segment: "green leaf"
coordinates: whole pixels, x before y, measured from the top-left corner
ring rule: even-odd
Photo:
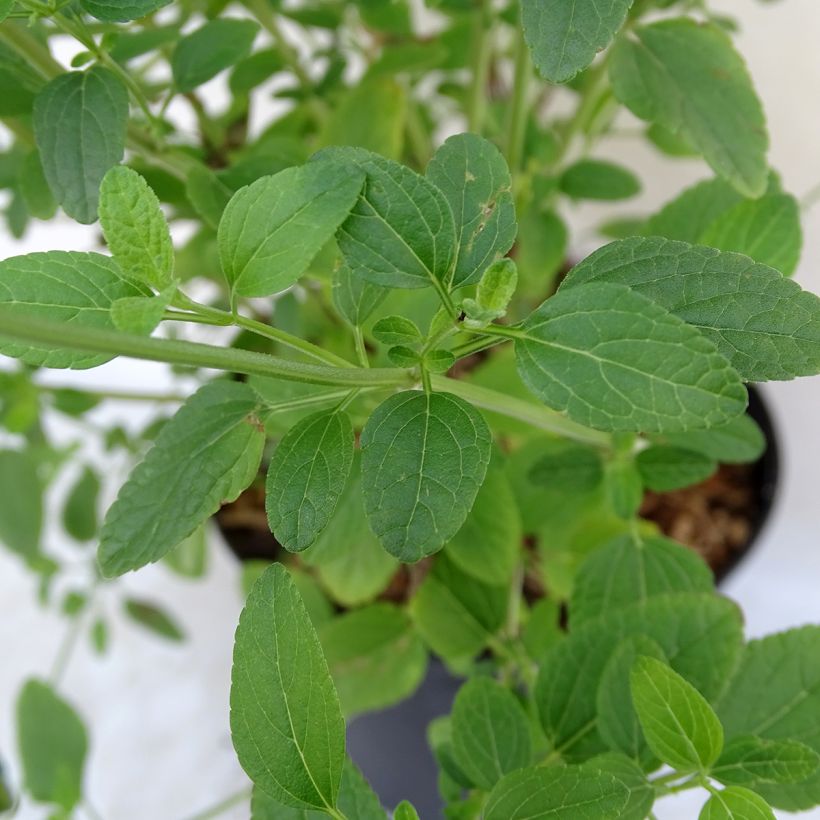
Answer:
[[[302,560],[315,567],[320,580],[337,602],[347,607],[353,607],[372,600],[385,588],[399,566],[394,557],[385,552],[367,524],[362,497],[359,453],[354,454],[354,463],[330,526],[320,533],[314,545],[302,554]]]
[[[87,541],[93,539],[97,533],[99,523],[98,508],[98,501],[100,489],[100,480],[94,469],[86,464],[69,492],[63,510],[63,525],[67,533],[77,541]]]
[[[24,685],[17,703],[17,725],[20,754],[26,791],[37,801],[56,804],[69,813],[80,801],[83,789],[83,773],[88,744],[85,728],[81,720],[70,705],[65,701],[46,683],[32,679]]]
[[[484,820],[528,820],[532,818],[549,818],[553,820],[579,820],[585,818],[600,820],[612,820],[619,818],[629,799],[629,789],[618,779],[610,774],[579,766],[559,766],[521,769],[507,775],[496,784],[488,799],[483,816]]]
[[[449,559],[464,572],[487,584],[494,585],[504,584],[510,579],[521,556],[523,535],[521,520],[513,490],[497,455],[492,459],[474,504],[463,525],[446,546],[445,552]]]
[[[39,474],[37,460],[28,449],[23,451],[3,449],[0,453],[0,498],[4,499],[0,507],[0,541],[9,549],[24,558],[33,558],[39,551],[43,520],[43,487]]]
[[[587,492],[593,490],[600,485],[603,479],[603,464],[599,453],[589,447],[568,441],[559,442],[547,452],[539,456],[527,475],[532,483],[541,487]]]
[[[766,449],[766,438],[757,423],[749,416],[745,414],[735,418],[727,424],[707,430],[689,431],[685,433],[664,435],[660,440],[669,445],[684,448],[723,463],[746,463],[756,461]]]
[[[820,763],[820,757],[816,751],[803,743],[792,740],[769,740],[750,735],[735,738],[726,744],[720,757],[710,771],[710,776],[727,785],[739,785],[754,789],[769,785],[798,783],[807,779],[816,772]]]
[[[174,283],[174,253],[168,226],[155,193],[138,173],[124,166],[116,166],[106,173],[100,189],[99,215],[106,241],[114,257],[125,272],[160,291]]]
[[[319,636],[325,651],[325,656],[346,717],[391,706],[410,696],[423,680],[427,666],[427,652],[415,630],[412,622],[405,612],[392,604],[376,603],[364,608],[349,612],[328,622],[321,628]]]
[[[471,658],[479,653],[503,624],[507,606],[507,591],[505,586],[492,586],[481,582],[462,572],[441,555],[411,600],[410,609],[420,634],[436,654],[449,660]]]
[[[795,198],[787,194],[767,194],[759,199],[743,201],[717,218],[698,239],[698,243],[723,250],[742,253],[789,276],[794,272],[798,264],[803,240],[800,222],[800,207]]]
[[[32,216],[45,220],[51,219],[55,213],[57,205],[46,180],[39,152],[35,149],[27,154],[21,166],[19,179],[20,191],[29,212]]]
[[[559,0],[522,0],[521,6],[524,34],[539,73],[550,82],[559,83],[568,81],[592,63],[597,53],[608,46],[625,21],[633,0],[576,0],[568,4]]]
[[[178,575],[185,578],[194,579],[203,577],[206,571],[208,562],[208,535],[206,525],[202,525],[170,551],[163,559],[166,566]]]
[[[147,456],[132,472],[109,511],[103,525],[99,550],[100,567],[106,576],[118,575],[156,561],[187,537],[224,503],[235,499],[257,474],[265,436],[252,417],[258,406],[258,398],[251,388],[241,382],[215,381],[199,389],[164,426]]]
[[[491,319],[501,318],[506,314],[509,304],[515,293],[518,281],[517,267],[513,259],[503,258],[491,264],[484,272],[478,284],[475,302],[479,309]]]
[[[205,167],[197,166],[189,173],[185,183],[185,194],[194,210],[203,220],[208,227],[217,229],[223,214],[232,196],[232,190],[225,185],[214,173]]]
[[[659,646],[674,670],[683,676],[708,698],[715,698],[725,687],[727,678],[735,667],[742,645],[742,624],[738,609],[732,602],[709,593],[680,593],[655,596],[645,602],[607,612],[604,616],[571,629],[569,637],[552,648],[541,663],[535,694],[544,731],[554,748],[562,747],[562,754],[566,760],[586,759],[589,755],[608,751],[597,732],[596,699],[604,669],[621,641],[639,635],[649,638]]]
[[[673,432],[722,424],[744,411],[746,394],[738,377],[708,339],[650,299],[622,285],[592,284],[581,287],[566,287],[542,304],[525,322],[515,344],[518,368],[524,382],[543,402],[580,423],[603,430],[633,432]]]
[[[179,642],[184,640],[185,636],[183,632],[173,619],[164,611],[154,604],[146,601],[129,598],[124,603],[125,612],[133,621],[156,635],[173,642]]]
[[[176,293],[176,285],[172,284],[156,295],[132,297],[123,297],[114,301],[111,306],[111,319],[116,328],[125,332],[149,335],[157,327],[164,317],[166,309]]]
[[[456,361],[454,354],[451,351],[443,349],[433,349],[424,354],[423,359],[423,367],[432,373],[445,373],[453,367]]]
[[[6,19],[13,8],[15,0],[0,0],[0,22]],[[2,767],[0,767],[0,790],[7,798],[8,796],[3,783],[2,785]],[[4,809],[10,807],[10,798],[9,801],[9,806],[3,806],[4,801],[0,797],[0,809]]]
[[[531,739],[529,721],[520,703],[510,691],[490,678],[476,677],[462,686],[455,699],[452,712],[452,744],[456,762],[466,775],[481,789],[490,790],[505,774],[528,765],[531,761]]]
[[[240,60],[248,54],[258,31],[258,25],[253,21],[245,19],[219,18],[210,21],[192,33],[179,40],[172,55],[171,64],[175,85],[180,92],[188,92],[201,85]]]
[[[56,200],[67,214],[79,222],[87,224],[96,221],[100,185],[106,172],[122,159],[128,113],[128,93],[119,78],[109,70],[100,66],[94,66],[86,72],[69,72],[60,75],[46,85],[38,95],[34,105],[34,129],[46,179]]]
[[[631,521],[636,518],[643,499],[644,491],[640,473],[631,458],[618,457],[610,461],[605,467],[605,487],[607,496],[613,512],[624,521]]]
[[[357,203],[337,234],[340,251],[354,274],[382,287],[417,288],[447,282],[451,275],[457,248],[453,214],[444,194],[424,177],[404,166],[361,149],[349,148],[331,148],[320,153],[319,157],[328,156],[366,171],[366,181]]]
[[[640,656],[655,658],[660,661],[666,661],[665,653],[655,641],[643,635],[638,634],[620,642],[608,660],[602,672],[596,695],[597,729],[602,740],[613,751],[622,753],[644,765],[657,762],[647,746],[633,703],[630,682],[630,675],[636,659]]]
[[[559,186],[564,193],[575,199],[612,201],[630,198],[641,192],[641,183],[631,171],[613,163],[597,160],[586,159],[575,162],[563,172],[559,180]]]
[[[767,266],[755,263],[745,256],[656,237],[629,239],[613,242],[590,256],[571,271],[561,289],[598,282],[622,284],[649,298],[697,329],[712,342],[745,380],[758,381],[816,374],[820,369],[820,299]]]
[[[682,592],[710,592],[713,588],[712,574],[707,564],[692,550],[662,536],[642,536],[630,533],[618,537],[597,549],[584,561],[577,575],[570,604],[571,624],[575,626],[610,612],[659,595]]]
[[[636,464],[644,484],[648,489],[658,492],[667,492],[700,483],[713,475],[717,468],[717,462],[702,453],[675,446],[655,445],[642,450],[636,457]]]
[[[655,798],[655,791],[653,786],[647,779],[643,771],[635,762],[620,754],[609,753],[594,757],[584,764],[583,768],[598,775],[611,775],[629,790],[629,797],[627,803],[619,814],[619,820],[644,820],[649,814]]]
[[[236,633],[231,682],[231,734],[240,763],[255,784],[272,797],[288,806],[301,809],[322,809],[335,807],[342,777],[345,743],[344,724],[338,698],[316,633],[289,573],[281,564],[274,564],[256,581],[243,610]]]
[[[631,673],[631,688],[634,707],[649,746],[658,757],[678,771],[705,771],[716,761],[723,747],[723,729],[715,712],[698,690],[663,662],[652,657],[640,656],[636,660]]]
[[[404,800],[396,806],[396,808],[393,814],[393,820],[419,820],[418,812],[415,809],[408,801]]]
[[[411,320],[402,316],[392,315],[378,320],[372,328],[372,332],[377,341],[389,345],[403,345],[410,346],[417,345],[423,342],[423,338],[416,324]]]
[[[484,418],[470,405],[452,394],[405,391],[390,397],[379,406],[368,420],[361,434],[363,485],[365,508],[372,529],[388,552],[405,562],[413,562],[438,551],[463,525],[484,479],[491,452],[491,435]]]
[[[94,253],[51,251],[8,258],[0,262],[0,301],[10,310],[34,317],[105,329],[115,329],[110,309],[119,298],[143,296],[148,292],[143,287],[126,279],[114,260]],[[55,368],[90,368],[108,361],[112,356],[41,347],[4,340],[0,345],[0,353],[18,358],[31,365]]]
[[[81,7],[94,17],[105,22],[126,22],[144,17],[169,4],[170,0],[120,0],[81,0]]]
[[[391,363],[397,367],[404,368],[409,368],[417,366],[421,360],[421,354],[412,348],[400,344],[389,349],[387,355]]]
[[[768,173],[767,158],[768,138],[763,110],[743,61],[735,50],[727,34],[714,25],[698,23],[688,18],[677,18],[633,29],[634,37],[622,39],[614,48],[610,65],[610,77],[616,97],[642,119],[660,124],[675,133],[680,132],[699,149],[712,168],[745,196],[756,197],[764,194]]]
[[[340,314],[354,327],[360,327],[389,294],[388,290],[372,283],[353,273],[347,265],[341,265],[334,274],[333,281],[332,297],[334,305]]]
[[[772,635],[748,644],[733,678],[720,700],[717,709],[728,739],[752,734],[768,740],[799,740],[820,754],[820,627],[809,626]],[[805,810],[820,803],[820,770],[797,784],[779,784],[759,787],[759,791],[771,805],[790,811]]]
[[[504,157],[492,143],[474,134],[460,134],[449,138],[436,151],[427,168],[426,176],[444,195],[454,215],[458,250],[454,269],[451,277],[452,287],[459,287],[477,282],[488,267],[507,253],[515,239],[517,228],[511,176]]]
[[[364,173],[354,164],[346,166],[327,160],[316,160],[303,166],[288,168],[272,176],[263,177],[235,194],[226,208],[219,225],[218,240],[222,267],[233,293],[245,296],[266,296],[286,289],[298,280],[325,244],[331,239],[354,205],[364,182]]]
[[[699,820],[776,820],[774,813],[764,799],[750,790],[740,787],[732,786],[712,795],[704,806],[699,815]]]
[[[350,420],[344,412],[325,411],[310,416],[291,429],[282,439],[276,449],[268,469],[266,488],[266,510],[271,530],[282,545],[291,552],[299,552],[311,545],[330,520],[345,486],[353,460],[354,436]]]

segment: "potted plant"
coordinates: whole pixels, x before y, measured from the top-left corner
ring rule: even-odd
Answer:
[[[108,625],[95,608],[96,589],[155,561],[193,577],[202,574],[207,548],[204,530],[214,513],[242,556],[277,560],[247,562],[248,596],[235,638],[230,710],[232,742],[252,785],[197,816],[214,817],[249,797],[253,819],[326,816],[359,820],[389,816],[345,750],[345,717],[390,707],[417,691],[433,655],[459,680],[452,711],[427,727],[447,818],[647,818],[666,795],[702,789],[704,818],[763,818],[820,804],[820,627],[806,627],[746,643],[738,607],[715,591],[712,571],[699,555],[662,535],[650,512],[663,494],[703,483],[723,464],[757,463],[766,441],[747,409],[747,384],[820,372],[820,301],[791,280],[801,244],[799,208],[768,166],[765,117],[726,20],[702,4],[664,0],[558,3],[437,0],[430,21],[405,2],[127,2],[0,2],[0,115],[14,139],[0,162],[11,233],[61,210],[81,224],[101,223],[106,252],[37,252],[0,261],[0,352],[19,363],[3,373],[2,423],[12,438],[0,455],[0,540],[41,579],[42,602],[61,609],[73,625],[51,681],[28,679],[16,704],[21,780],[3,787],[12,811],[20,796],[53,806],[53,818],[94,813],[83,782],[88,740],[84,721],[59,692],[59,678],[78,634],[105,651]],[[567,270],[568,235],[560,214],[568,199],[622,201],[640,189],[633,172],[595,158],[594,147],[625,108],[646,125],[646,136],[668,155],[701,155],[714,175],[647,218],[609,220],[600,230],[611,241]],[[117,356],[169,363],[181,374],[179,392],[158,395],[150,384],[123,393],[48,386],[41,370],[93,368]],[[99,475],[70,448],[56,447],[43,420],[56,412],[130,456],[134,467],[98,527]],[[65,531],[84,547],[89,583],[63,597],[54,592],[64,564],[42,545],[43,489],[66,470],[76,478],[61,502]],[[86,413],[107,398],[179,405],[138,434],[88,425]],[[167,639],[181,637],[175,622],[155,603],[126,598],[125,614]],[[229,91],[218,108],[203,85],[219,75]],[[76,47],[69,67],[50,48],[68,38]],[[412,803],[390,801],[393,818],[418,817]],[[551,95],[565,94],[571,113],[552,114]],[[427,794],[413,793],[423,817],[431,816]]]

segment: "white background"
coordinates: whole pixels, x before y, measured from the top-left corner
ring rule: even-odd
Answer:
[[[122,588],[163,602],[185,628],[189,641],[177,647],[154,640],[121,620],[114,605],[120,591],[105,594],[101,604],[114,621],[113,650],[101,661],[82,642],[67,671],[62,689],[91,724],[92,741],[87,783],[90,797],[105,820],[180,820],[242,787],[244,782],[229,741],[227,702],[232,635],[241,605],[236,565],[224,549],[214,549],[207,579],[192,583],[179,580],[160,567],[151,567],[122,579]],[[820,620],[820,552],[817,534],[820,523],[820,437],[816,434],[820,401],[820,379],[769,385],[764,392],[774,412],[783,450],[783,478],[776,510],[758,546],[724,588],[745,609],[748,633],[753,636]],[[771,161],[787,188],[799,197],[820,181],[820,6],[816,0],[786,0],[767,4],[746,0],[724,0],[711,4],[742,19],[743,32],[736,41],[746,57],[768,115],[772,140]],[[66,627],[62,620],[36,607],[31,579],[6,552],[0,552],[0,757],[14,766],[13,704],[22,679],[31,675],[47,676]],[[640,171],[646,189],[642,199],[623,207],[625,213],[648,211],[672,196],[685,182],[708,176],[708,170],[698,162],[669,161],[625,138],[612,139],[600,152]],[[87,373],[50,373],[51,383],[82,383],[91,387],[161,390],[169,384],[165,367],[120,360]],[[85,249],[95,246],[98,231],[66,221],[35,225],[21,243],[0,236],[2,256],[42,249]],[[797,278],[803,286],[820,293],[820,206],[804,216],[805,248]],[[587,205],[570,215],[578,235],[577,250],[590,250],[590,229],[604,211]],[[676,803],[659,804],[658,816],[664,820],[692,820],[703,797],[686,795]],[[113,402],[96,417],[139,426],[147,409]],[[71,548],[61,543],[57,528],[50,525],[45,544],[69,556]],[[26,820],[47,816],[28,804],[18,815]],[[55,432],[72,440],[83,434],[65,424]],[[116,484],[118,465],[100,461]],[[223,817],[247,817],[246,808]],[[805,816],[820,818],[820,810]]]

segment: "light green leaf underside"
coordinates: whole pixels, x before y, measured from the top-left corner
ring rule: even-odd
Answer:
[[[222,268],[234,293],[245,296],[265,296],[280,292],[296,282],[347,216],[357,199],[365,178],[364,172],[355,166],[318,160],[304,166],[288,168],[272,176],[263,177],[236,193],[226,207],[219,225],[218,240]]]
[[[251,388],[239,382],[217,381],[200,388],[162,429],[154,445],[145,458],[132,472],[106,516],[102,530],[99,551],[100,565],[106,576],[118,575],[158,560],[190,534],[224,503],[235,499],[255,476],[261,457],[264,435],[251,417],[258,405],[258,398]]]
[[[483,481],[490,458],[491,435],[484,418],[470,405],[452,394],[405,391],[389,398],[378,407],[364,427],[361,438],[364,503],[371,527],[387,551],[406,563],[416,561],[439,550],[463,525]]]
[[[8,258],[0,262],[0,302],[16,312],[34,317],[104,329],[115,329],[111,313],[112,305],[121,298],[146,296],[149,292],[146,288],[126,279],[113,259],[95,253],[52,251]],[[97,366],[109,360],[109,355],[45,348],[4,341],[0,343],[0,352],[36,366],[79,369]]]
[[[522,0],[521,7],[525,38],[532,53],[534,63],[542,76],[549,81],[559,83],[568,81],[592,62],[598,52],[607,47],[626,19],[633,0]]]
[[[335,807],[342,777],[345,745],[344,724],[338,698],[316,632],[288,571],[280,564],[273,564],[255,583],[240,617],[235,640],[231,681],[231,735],[240,763],[256,786],[281,803],[299,809]]]
[[[654,301],[699,330],[712,341],[745,380],[791,379],[796,376],[812,375],[820,371],[820,298],[780,275],[777,271],[741,255],[656,237],[636,237],[611,243],[590,256],[571,271],[561,289],[601,282],[624,285]]]
[[[746,394],[738,377],[708,339],[656,303],[622,285],[595,283],[576,288],[566,287],[542,304],[526,321],[515,344],[519,372],[530,390],[548,405],[582,424],[609,431],[673,432],[722,424],[744,411]]]
[[[616,45],[610,65],[610,77],[616,97],[642,119],[660,124],[673,132],[682,132],[701,152],[713,169],[746,196],[755,197],[764,194],[768,173],[767,160],[768,138],[763,110],[743,61],[734,48],[728,35],[715,25],[699,23],[689,18],[677,18],[634,29],[634,37],[625,38]]]
[[[311,545],[330,520],[345,486],[353,460],[354,442],[353,430],[348,416],[341,412],[330,411],[315,414],[301,421],[284,436],[277,446],[268,469],[266,489],[266,508],[270,528],[281,544],[291,552],[300,552]]]
[[[96,220],[100,185],[106,172],[121,160],[124,151],[125,133],[129,107],[127,91],[117,76],[106,68],[97,65],[86,72],[69,72],[60,75],[43,88],[36,99],[34,107],[34,129],[45,175],[54,197],[67,214],[79,222],[89,224]]]
[[[504,157],[492,143],[474,134],[461,134],[449,138],[435,153],[426,170],[426,176],[444,195],[452,209],[458,241],[457,257],[451,278],[452,286],[459,287],[477,282],[489,265],[506,254],[514,242],[517,229],[511,176]]]

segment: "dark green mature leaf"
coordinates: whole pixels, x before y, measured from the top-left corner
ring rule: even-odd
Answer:
[[[489,791],[505,774],[528,765],[531,761],[531,731],[526,713],[512,692],[490,678],[476,677],[462,686],[455,699],[452,712],[452,747],[456,763],[477,787]]]
[[[269,467],[266,488],[266,508],[270,528],[281,544],[291,552],[299,552],[311,545],[330,520],[345,486],[353,460],[354,442],[353,430],[348,416],[344,412],[324,411],[308,417],[291,429],[280,442],[275,451]]]
[[[361,326],[378,306],[382,303],[389,293],[388,289],[376,285],[353,273],[347,265],[341,265],[334,274],[332,296],[334,305],[341,315],[353,326]]]
[[[505,586],[492,586],[481,582],[461,571],[443,556],[439,556],[432,571],[426,577],[411,601],[410,608],[420,634],[435,653],[444,658],[454,660],[469,658],[479,653],[503,623],[507,606],[507,590]]]
[[[361,149],[349,148],[331,148],[320,153],[319,157],[329,156],[364,170],[367,176],[364,188],[348,219],[343,223],[337,235],[340,250],[354,274],[382,287],[417,288],[437,284],[446,284],[451,276],[457,247],[453,213],[443,193],[427,179],[404,166]]]
[[[79,541],[88,541],[95,537],[98,527],[98,500],[100,489],[100,480],[94,469],[86,465],[73,485],[66,499],[62,519],[65,530],[71,537]]]
[[[452,394],[406,391],[390,397],[377,408],[364,427],[361,437],[364,502],[370,525],[386,550],[406,563],[416,561],[439,550],[463,525],[484,479],[491,452],[491,435],[484,418],[470,405]]]
[[[511,176],[504,157],[492,143],[474,134],[465,133],[451,137],[437,149],[426,170],[426,176],[445,196],[453,212],[458,240],[457,257],[451,279],[453,288],[476,283],[490,264],[504,256],[514,243],[517,229]]]
[[[124,603],[125,612],[133,621],[154,634],[173,642],[183,641],[185,637],[184,633],[169,614],[155,604],[146,601],[129,598]]]
[[[107,171],[100,189],[99,215],[106,241],[114,257],[125,272],[158,290],[162,290],[174,283],[174,253],[168,226],[156,195],[144,179],[135,171],[124,166],[117,166]]]
[[[234,500],[256,475],[265,437],[252,417],[258,406],[258,397],[250,387],[240,382],[215,381],[199,389],[164,426],[147,456],[132,472],[106,516],[101,533],[99,560],[102,571],[108,576],[117,575],[158,560],[188,536],[225,502]]]
[[[717,462],[707,455],[681,447],[661,445],[647,447],[638,454],[635,462],[645,487],[656,492],[667,492],[702,482],[711,476],[717,469]]]
[[[615,95],[640,118],[662,125],[674,132],[682,132],[701,152],[713,169],[746,196],[755,197],[764,194],[768,173],[767,159],[768,138],[763,110],[742,59],[735,50],[727,34],[714,25],[698,23],[688,18],[677,18],[634,29],[635,38],[624,38],[614,49],[610,66],[610,77]]]
[[[507,775],[496,784],[488,799],[483,816],[484,820],[529,820],[533,818],[549,818],[553,820],[613,820],[620,817],[629,800],[629,788],[612,774],[580,766],[558,766],[554,767],[536,767],[518,770]]]
[[[519,372],[530,390],[550,406],[582,424],[604,430],[635,432],[679,431],[722,424],[743,411],[747,395],[737,375],[704,335],[644,296],[622,285],[596,283],[580,287],[567,287],[543,303],[526,321],[515,343]]]
[[[722,463],[745,463],[757,460],[763,453],[766,447],[766,438],[757,423],[748,415],[740,415],[725,425],[706,430],[675,434],[668,434],[662,437],[663,442],[673,446],[682,447],[713,459]]]
[[[709,592],[713,587],[712,574],[707,564],[693,551],[675,542],[660,536],[646,536],[630,533],[616,538],[594,551],[583,563],[577,575],[570,604],[571,623],[574,627],[610,612],[659,595],[681,592]]]
[[[732,786],[712,795],[704,806],[697,820],[776,820],[774,813],[763,798],[751,791],[742,787]]]
[[[614,610],[571,631],[569,637],[549,651],[541,666],[535,693],[543,728],[554,747],[566,745],[562,753],[566,759],[577,759],[608,750],[596,731],[596,696],[603,672],[618,644],[626,638],[642,635],[657,643],[674,670],[683,676],[708,698],[713,700],[725,687],[725,681],[735,667],[742,645],[742,624],[738,609],[729,601],[711,594],[681,593],[655,596],[644,603]]]
[[[32,558],[39,552],[43,519],[43,487],[38,471],[38,462],[30,451],[2,449],[0,453],[0,496],[3,500],[0,506],[0,540],[7,548],[25,558]]]
[[[17,703],[17,730],[25,787],[29,794],[37,801],[56,804],[70,813],[82,797],[83,773],[88,744],[84,725],[71,706],[65,701],[46,683],[32,679],[24,685]]]
[[[100,66],[94,66],[86,72],[69,72],[60,75],[46,85],[38,95],[34,105],[34,129],[45,175],[54,197],[68,215],[82,223],[93,223],[97,217],[100,184],[106,172],[122,159],[128,113],[128,93],[119,78],[109,70]]]
[[[562,441],[550,447],[549,451],[539,457],[529,472],[529,478],[533,484],[544,487],[585,492],[593,490],[600,485],[603,479],[603,465],[600,454],[589,447],[567,441]]]
[[[498,456],[494,456],[474,504],[463,525],[446,546],[446,554],[462,571],[488,584],[495,585],[502,584],[510,579],[521,554],[522,536],[522,525],[514,493]]]
[[[144,17],[169,4],[171,0],[81,0],[81,7],[91,15],[105,22],[126,22]]]
[[[21,314],[92,327],[114,329],[111,311],[112,304],[120,298],[147,295],[147,289],[126,279],[116,263],[108,257],[93,253],[51,251],[8,258],[0,262],[0,303]],[[0,345],[0,353],[18,358],[31,365],[58,368],[87,368],[96,366],[110,359],[110,355],[79,352],[3,341]]]
[[[801,375],[812,375],[820,371],[820,298],[785,278],[775,270],[741,255],[656,237],[637,237],[611,243],[590,256],[571,271],[561,289],[599,282],[622,284],[658,303],[710,339],[745,380],[789,379]]]
[[[751,735],[734,738],[726,744],[720,757],[710,771],[710,775],[726,785],[739,785],[754,789],[769,785],[798,783],[807,779],[816,772],[820,763],[820,756],[815,750],[803,743],[792,740],[769,740]]]
[[[259,28],[255,22],[247,19],[218,18],[210,21],[192,33],[179,40],[172,55],[171,64],[175,85],[182,92],[188,92],[209,80],[247,55],[250,50]]]
[[[699,691],[665,663],[655,658],[640,656],[636,660],[631,673],[631,688],[634,707],[649,746],[660,759],[678,771],[706,771],[717,759],[723,747],[723,729],[715,712]]]
[[[322,809],[336,807],[342,776],[345,746],[344,723],[338,698],[316,632],[288,571],[280,564],[273,564],[255,583],[241,615],[235,639],[231,685],[231,734],[240,763],[256,786],[285,805],[300,809]]]
[[[640,181],[632,172],[618,165],[605,161],[586,159],[577,162],[566,169],[560,177],[559,184],[562,192],[575,199],[600,200],[608,201],[625,199],[637,195],[641,189]]]
[[[525,38],[532,52],[533,60],[540,74],[551,82],[566,82],[591,63],[599,51],[607,47],[623,24],[633,0],[575,0],[571,4],[558,0],[522,0],[521,7]]]
[[[648,816],[655,799],[655,790],[640,767],[633,761],[623,755],[615,753],[608,753],[594,757],[582,765],[585,770],[602,774],[608,774],[614,777],[629,790],[629,796],[627,804],[621,809],[618,820],[644,820]]]
[[[391,706],[410,696],[423,680],[427,666],[427,653],[408,615],[396,606],[386,603],[378,603],[347,613],[330,621],[322,627],[319,634],[345,717]]]
[[[354,165],[344,165],[328,160],[317,160],[303,166],[288,168],[272,176],[263,177],[235,194],[224,211],[219,225],[218,240],[222,268],[234,293],[246,296],[266,296],[283,290],[295,283],[345,219],[359,196],[365,177],[363,171]]]
[[[761,640],[751,641],[746,648],[733,678],[718,705],[718,713],[723,723],[727,738],[731,739],[752,734],[770,740],[784,740],[801,741],[820,754],[820,627],[809,626],[769,636]],[[773,806],[790,811],[807,809],[820,803],[820,770],[798,783],[761,786],[758,790]]]

